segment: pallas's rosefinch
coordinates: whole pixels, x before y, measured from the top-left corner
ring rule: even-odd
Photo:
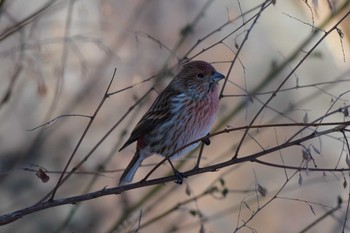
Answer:
[[[161,92],[152,105],[138,123],[132,132],[129,138],[119,151],[123,149],[137,140],[136,151],[134,156],[122,175],[119,184],[123,184],[131,182],[137,169],[141,164],[143,160],[153,154],[158,154],[167,157],[176,150],[191,142],[207,135],[215,119],[219,103],[218,88],[218,81],[224,78],[224,75],[218,73],[212,65],[204,61],[193,61],[184,65],[183,69],[177,74],[165,89]],[[196,143],[183,149],[169,158],[174,160],[189,151],[194,149],[200,143]]]

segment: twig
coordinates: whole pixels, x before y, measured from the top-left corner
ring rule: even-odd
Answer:
[[[313,227],[317,224],[319,223],[327,217],[333,214],[333,213],[341,208],[341,205],[339,205],[337,206],[332,209],[328,211],[318,218],[313,222],[301,230],[299,233],[303,233],[307,232]],[[345,220],[344,227],[346,222]],[[343,231],[341,232],[344,232],[344,228]]]
[[[125,114],[113,125],[111,129],[108,130],[108,131],[97,143],[85,156],[76,166],[72,168],[70,172],[63,178],[60,184],[58,184],[58,186],[62,185],[82,164],[88,160],[88,159],[94,152],[110,134],[114,131],[116,127],[120,125],[120,124],[131,111],[154,89],[152,88],[150,88],[135,104],[131,106]],[[49,193],[44,197],[38,202],[40,203],[44,201],[52,194],[53,190]],[[109,96],[109,94],[106,95]]]
[[[10,28],[5,30],[5,31],[0,34],[0,41],[2,41],[16,32],[30,23],[35,20],[39,17],[50,7],[56,2],[58,1],[56,0],[51,0],[40,8],[35,12],[34,12],[24,19],[19,22],[15,25]]]
[[[47,125],[51,125],[53,123],[54,125],[57,121],[58,120],[65,117],[80,117],[87,118],[91,119],[92,117],[87,115],[79,114],[65,114],[58,116],[45,123],[35,127],[31,129],[26,130],[29,131],[33,131],[38,129]]]
[[[116,69],[114,69],[114,72],[106,90],[102,99],[95,111],[93,115],[91,117],[83,133],[73,151],[63,170],[63,171],[56,185],[52,191],[52,196],[51,194],[50,200],[53,200],[56,192],[58,188],[61,184],[63,177],[68,168],[80,145],[85,137],[91,126],[94,121],[95,118],[106,100],[109,97],[108,92],[115,77],[116,71]],[[70,172],[66,177],[68,178],[70,176]]]
[[[337,28],[339,24],[345,20],[350,14],[350,10],[329,30],[320,38],[310,50],[300,61],[280,84],[276,89],[274,92],[265,103],[258,111],[250,122],[249,125],[253,125],[253,124],[258,117],[265,108],[276,96],[278,92],[289,79],[306,59],[319,45],[324,39],[328,37],[329,34]],[[244,133],[237,147],[235,154],[232,159],[238,158],[238,154],[243,143],[248,132],[249,128],[244,132]],[[314,34],[317,33],[315,30]]]
[[[104,188],[98,191],[89,193],[82,195],[66,198],[54,200],[53,199],[46,201],[42,201],[32,206],[19,210],[0,216],[0,225],[4,225],[17,220],[21,218],[26,215],[46,209],[52,207],[75,203],[92,199],[103,196],[115,194],[119,194],[128,190],[160,184],[176,180],[176,176],[167,176],[165,177],[159,178],[151,180],[142,180],[142,181],[126,185],[112,188]],[[217,171],[218,169],[230,166],[237,164],[246,162],[253,161],[265,155],[293,146],[298,145],[305,141],[343,130],[347,125],[340,125],[333,128],[322,131],[315,133],[309,135],[293,141],[267,149],[266,150],[233,160],[231,159],[227,161],[204,167],[190,170],[191,171],[184,172],[184,175],[188,177],[204,173]],[[70,172],[62,181],[62,182],[72,174]],[[226,133],[226,131],[222,131],[221,133]],[[214,137],[214,134],[210,135]]]
[[[260,17],[264,9],[271,5],[271,1],[266,1],[261,5],[260,9],[257,14],[247,21],[248,22],[253,19],[254,19],[251,25],[248,29],[243,40],[241,45],[239,47],[237,52],[235,56],[230,64],[226,77],[224,80],[220,93],[220,98],[222,98],[223,93],[225,89],[225,87],[231,72],[235,63],[239,56],[239,55],[243,48],[245,44],[248,40],[249,36],[252,31],[253,27],[256,25],[257,21]]]

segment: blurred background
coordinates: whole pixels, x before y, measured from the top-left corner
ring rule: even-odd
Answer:
[[[314,122],[317,118],[323,122],[336,122],[349,120],[345,110],[349,104],[350,58],[350,15],[309,54],[312,48],[350,9],[350,2],[345,0],[287,1],[266,2],[253,0],[243,1],[165,0],[133,1],[103,0],[57,0],[45,1],[5,0],[1,2],[0,41],[0,66],[2,75],[0,89],[0,215],[34,205],[56,185],[60,175],[77,145],[78,149],[69,167],[68,172],[90,153],[88,160],[57,191],[56,198],[64,198],[116,186],[122,172],[135,152],[135,144],[117,152],[135,125],[157,96],[179,70],[184,60],[204,60],[213,64],[218,71],[228,76],[213,132],[247,125],[275,90],[292,71],[291,77],[255,121],[255,125],[278,123]],[[349,174],[336,169],[347,168],[346,158],[349,154],[344,135],[337,132],[263,156],[261,160],[280,165],[324,168],[328,171],[302,171],[272,167],[253,162],[239,164],[225,168],[213,173],[205,173],[190,177],[181,186],[174,183],[137,189],[80,203],[52,208],[31,214],[17,221],[1,227],[0,232],[253,232],[301,232],[311,226],[309,232],[331,232],[350,231],[346,218],[349,189]],[[290,127],[277,127],[250,131],[239,152],[239,157],[247,156],[281,144],[297,133],[296,138],[310,134],[314,128]],[[232,159],[244,131],[234,132],[213,137],[202,153],[201,167]],[[78,142],[102,99],[116,68],[115,78],[109,90],[113,95],[106,99],[82,142]],[[135,176],[134,181],[141,180],[160,158],[155,156],[146,160]],[[194,167],[199,150],[176,162],[182,172]],[[162,177],[172,171],[165,163],[150,178]],[[118,121],[122,121],[105,139],[101,140]],[[239,50],[239,55],[231,71],[230,66]],[[307,59],[293,72],[295,68],[307,54]],[[325,115],[343,107],[341,112]],[[257,22],[253,21],[260,10]],[[338,207],[340,198],[344,203]],[[322,221],[314,223],[323,216]]]

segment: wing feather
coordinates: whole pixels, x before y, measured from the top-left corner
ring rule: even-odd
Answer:
[[[129,138],[126,142],[120,149],[119,151],[123,150],[126,147],[139,139],[139,138],[152,131],[159,125],[166,121],[171,117],[171,109],[172,99],[177,96],[181,94],[181,92],[172,88],[168,87],[161,92],[154,102],[150,108],[141,119],[135,127],[132,132]]]

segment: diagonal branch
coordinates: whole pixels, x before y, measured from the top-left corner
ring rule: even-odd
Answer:
[[[331,29],[325,32],[325,33],[308,52],[300,61],[291,71],[288,76],[284,79],[264,104],[255,115],[251,121],[250,120],[249,126],[253,125],[255,121],[265,108],[276,96],[279,91],[289,79],[301,65],[309,56],[319,45],[324,39],[328,37],[329,34],[335,30],[336,30],[340,23],[341,23],[350,15],[350,11],[348,11]],[[235,154],[232,159],[236,159],[238,156],[238,154],[243,143],[248,133],[249,129],[249,127],[244,133],[237,147]],[[314,33],[318,33],[318,31],[314,31]]]
[[[83,133],[74,149],[61,174],[59,180],[58,180],[56,185],[53,189],[51,193],[52,193],[50,200],[53,200],[57,190],[59,186],[63,183],[62,180],[72,160],[86,135],[90,128],[95,118],[106,100],[109,96],[108,93],[115,76],[116,72],[116,69],[115,69],[112,77],[106,90],[102,99],[94,113],[90,118],[90,119]],[[72,173],[69,173],[65,176],[68,178]]]
[[[50,208],[85,201],[97,198],[102,196],[120,194],[129,190],[170,182],[176,180],[176,176],[168,176],[151,180],[146,180],[122,186],[110,188],[104,188],[100,190],[82,195],[59,199],[40,202],[32,206],[19,210],[0,216],[0,225],[5,225],[15,221],[27,215]],[[326,130],[312,133],[304,137],[269,149],[240,158],[236,158],[235,160],[230,159],[230,160],[205,167],[201,168],[196,168],[186,172],[183,174],[188,177],[209,172],[214,172],[222,168],[228,167],[236,164],[253,161],[265,155],[293,146],[298,145],[306,141],[329,134],[336,132],[342,132],[350,123],[348,122]],[[341,169],[339,171],[350,170],[350,169]],[[332,171],[338,171],[337,168]],[[225,131],[220,132],[225,134]]]

